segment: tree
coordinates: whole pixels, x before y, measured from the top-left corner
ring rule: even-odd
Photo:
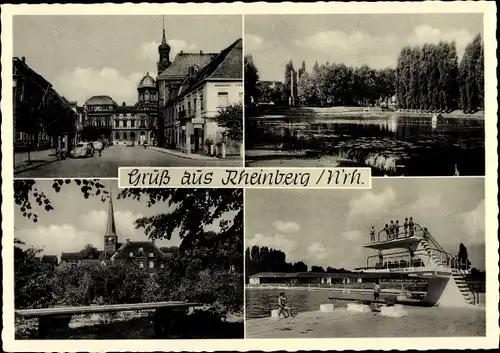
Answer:
[[[484,106],[484,69],[482,41],[481,36],[477,35],[472,42],[467,45],[458,69],[459,73],[460,91],[462,109],[467,113],[473,113]]]
[[[231,140],[241,142],[243,139],[243,107],[241,103],[236,103],[220,109],[215,119],[220,127],[224,127],[224,137],[228,138]]]
[[[245,90],[245,104],[250,104],[252,101],[252,99],[255,100],[258,98],[258,93],[257,84],[259,80],[259,76],[258,71],[254,63],[251,55],[246,55],[244,59],[245,71],[245,82],[244,86]]]
[[[311,272],[316,272],[323,273],[326,271],[322,268],[324,267],[318,266],[312,266],[311,269],[310,273]]]
[[[286,65],[285,67],[285,71],[284,76],[285,76],[284,87],[284,94],[286,99],[291,96],[291,78],[294,71],[293,63],[291,59]]]
[[[301,67],[299,68],[298,73],[298,78],[300,81],[301,76],[305,73],[306,73],[306,66],[305,61],[302,61]]]
[[[84,259],[98,259],[100,254],[100,252],[97,248],[90,244],[87,244],[80,252],[81,258]]]

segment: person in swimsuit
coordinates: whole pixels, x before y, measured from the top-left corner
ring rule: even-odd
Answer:
[[[287,318],[291,316],[291,310],[287,305],[286,307],[286,302],[287,300],[284,292],[280,292],[279,294],[278,301],[278,308],[279,310],[278,315],[278,319],[280,318],[282,313],[284,314],[285,318]]]
[[[372,243],[373,242],[375,242],[375,230],[373,225],[372,225],[370,233]]]
[[[386,234],[387,238],[387,240],[389,240],[389,236],[390,232],[388,225],[389,224],[385,224],[384,230]]]
[[[393,239],[394,238],[394,234],[395,228],[393,220],[391,220],[390,223],[389,227],[390,233],[390,239]]]
[[[395,238],[398,238],[399,230],[400,226],[399,224],[399,220],[396,220],[395,227],[394,225],[395,233]]]
[[[405,218],[405,221],[403,226],[404,230],[405,236],[406,237],[408,233],[408,218]]]
[[[381,286],[380,288],[379,280],[377,279],[374,286],[374,300],[379,300],[380,298]]]
[[[413,236],[414,232],[414,223],[412,217],[410,217],[409,222],[409,226],[410,236]]]

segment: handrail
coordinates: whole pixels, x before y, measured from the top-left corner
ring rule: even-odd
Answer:
[[[396,239],[401,239],[408,238],[414,236],[415,236],[416,233],[420,232],[424,234],[426,233],[424,229],[418,224],[414,222],[414,229],[412,233],[408,225],[408,232],[406,233],[402,232],[398,232],[397,235]],[[377,241],[380,242],[381,234],[385,232],[387,230],[383,229],[377,233]],[[399,224],[399,228],[404,228],[404,226]],[[389,240],[393,240],[395,238],[391,239]]]
[[[472,295],[473,297],[473,304],[475,305],[479,303],[479,294],[467,280],[466,276],[461,268],[461,266],[459,266],[459,268],[457,270],[458,272],[461,276]]]

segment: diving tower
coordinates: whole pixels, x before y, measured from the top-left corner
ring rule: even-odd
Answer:
[[[455,255],[451,255],[444,250],[426,228],[414,223],[413,229],[407,229],[405,233],[400,230],[398,234],[386,233],[385,229],[380,231],[372,242],[363,245],[364,248],[376,250],[378,254],[369,256],[366,261],[366,266],[355,269],[368,273],[384,275],[396,274],[428,279],[429,285],[427,292],[423,299],[427,304],[440,306],[463,307],[471,306],[479,303],[479,296],[472,286],[465,280],[470,271],[468,260],[462,261]]]

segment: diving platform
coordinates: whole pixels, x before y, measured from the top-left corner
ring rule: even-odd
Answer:
[[[394,275],[405,275],[411,277],[424,278],[429,280],[429,287],[424,299],[427,304],[445,306],[469,306],[479,303],[479,295],[467,281],[467,276],[470,272],[470,261],[446,252],[426,228],[414,223],[413,228],[405,229],[404,233],[384,229],[380,231],[375,240],[372,233],[371,242],[362,246],[365,248],[377,250],[377,254],[368,256],[365,266],[355,269],[364,273],[377,274],[381,276]]]
[[[405,237],[403,236],[387,240],[376,241],[369,243],[363,245],[364,248],[368,248],[378,250],[385,250],[397,248],[405,248],[405,249],[414,244],[418,244],[422,240],[422,236],[414,235]]]

